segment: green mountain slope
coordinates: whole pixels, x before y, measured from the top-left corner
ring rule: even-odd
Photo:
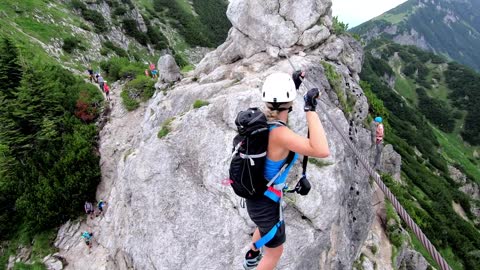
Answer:
[[[153,80],[143,75],[146,61],[156,62],[162,50],[169,49],[181,66],[189,65],[185,51],[196,46],[215,47],[225,40],[230,24],[225,14],[227,2],[223,0],[194,1],[180,0],[171,1],[155,0],[29,0],[21,1],[7,0],[0,3],[0,269],[6,266],[10,255],[16,254],[18,246],[33,246],[31,261],[35,263],[32,269],[45,269],[40,262],[47,253],[53,253],[54,228],[70,219],[76,219],[81,214],[84,200],[94,201],[96,187],[100,180],[100,169],[97,143],[99,130],[96,121],[109,108],[98,86],[86,82],[85,70],[90,65],[101,72],[111,85],[114,80],[129,78],[127,86],[141,93],[142,102],[153,95]],[[24,269],[24,264],[16,263],[14,269]]]
[[[479,269],[480,258],[476,255],[480,249],[480,219],[473,213],[480,205],[479,201],[459,190],[465,184],[453,179],[452,168],[456,168],[466,175],[468,183],[480,183],[480,159],[474,153],[480,148],[466,145],[461,138],[471,139],[465,135],[467,127],[465,120],[470,113],[462,98],[464,90],[456,81],[472,80],[470,83],[480,84],[480,76],[469,69],[454,63],[450,63],[434,54],[428,53],[411,46],[402,46],[387,40],[376,40],[366,47],[365,61],[361,75],[362,86],[369,100],[372,115],[382,114],[386,120],[386,139],[402,157],[402,182],[396,182],[385,176],[389,186],[413,218],[454,269]],[[459,204],[465,211],[467,215],[463,217],[455,209]],[[427,257],[426,252],[420,251]]]
[[[225,40],[230,24],[225,14],[227,3],[223,0],[195,1],[191,2],[184,0],[169,1],[161,0],[98,0],[92,1],[80,0],[58,1],[29,0],[25,1],[0,1],[0,35],[9,37],[35,53],[45,54],[45,52],[62,65],[76,69],[84,69],[89,62],[107,59],[115,55],[143,61],[157,60],[161,50],[168,48],[173,51],[177,59],[182,65],[186,65],[183,51],[189,48],[198,46],[209,47],[217,46]]]
[[[352,29],[351,31],[361,35],[366,40],[371,40],[380,37],[384,37],[404,45],[414,45],[418,47],[432,51],[438,54],[442,54],[458,62],[466,65],[480,71],[480,2],[475,0],[446,1],[442,0],[409,0],[401,5],[363,24]]]

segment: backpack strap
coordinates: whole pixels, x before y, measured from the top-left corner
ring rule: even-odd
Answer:
[[[275,181],[279,177],[283,174],[295,157],[295,152],[290,151],[282,167],[274,177],[269,181],[267,185],[267,189],[264,194],[266,196],[271,199],[275,202],[278,202],[280,199],[282,191],[277,189],[272,186]]]

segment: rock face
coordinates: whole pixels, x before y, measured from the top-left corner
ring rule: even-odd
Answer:
[[[162,83],[169,83],[179,81],[182,77],[180,70],[178,66],[175,61],[174,57],[169,54],[166,54],[159,59],[157,67],[159,72],[159,77],[158,81]]]
[[[430,266],[424,257],[418,252],[414,250],[412,250],[408,248],[403,248],[397,257],[397,265],[395,269],[404,270],[424,270],[429,269]]]
[[[232,0],[227,13],[233,25],[226,42],[204,58],[195,71],[195,77],[187,77],[166,92],[157,92],[149,103],[132,113],[126,113],[118,101],[119,89],[112,91],[113,104],[111,118],[101,132],[100,147],[103,179],[97,192],[97,198],[107,200],[108,206],[103,217],[81,223],[77,229],[69,224],[57,241],[63,257],[69,261],[68,269],[240,269],[254,226],[244,208],[239,207],[239,198],[221,181],[227,178],[233,137],[237,134],[233,120],[238,112],[252,106],[263,106],[260,96],[260,88],[265,77],[273,72],[281,71],[291,73],[292,69],[284,54],[299,68],[306,70],[308,80],[323,89],[320,106],[334,119],[341,130],[366,153],[371,146],[369,134],[361,125],[368,112],[368,105],[358,80],[362,56],[361,47],[346,39],[333,36],[317,38],[322,44],[300,45],[306,31],[324,31],[331,26],[330,0],[276,1]],[[287,244],[277,269],[350,269],[366,237],[373,219],[371,200],[372,191],[365,171],[324,114],[319,113],[328,138],[331,156],[325,160],[333,165],[321,167],[309,166],[308,171],[313,187],[308,196],[289,195],[288,204],[285,210]],[[355,100],[354,112],[346,119],[344,113],[336,106],[339,102],[326,78],[322,61],[332,66],[341,77],[341,85]],[[289,126],[297,133],[306,135],[307,129],[303,107],[302,95],[298,95],[289,118]],[[96,241],[91,254],[80,256],[76,254],[85,247],[78,237],[80,231],[88,226],[94,231]],[[331,63],[318,47],[334,43],[336,61]],[[290,182],[295,183],[301,175],[301,167],[299,162],[292,171]],[[208,105],[197,109],[191,106],[197,100],[208,101]],[[158,135],[161,129],[168,131],[166,135]],[[355,56],[348,56],[350,49]]]
[[[401,155],[394,151],[393,146],[389,144],[384,147],[382,151],[381,166],[380,165],[381,171],[382,171],[387,173],[393,176],[395,180],[400,181],[401,165]]]

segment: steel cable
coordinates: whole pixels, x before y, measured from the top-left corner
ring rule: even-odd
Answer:
[[[351,141],[345,135],[336,123],[330,116],[320,103],[318,106],[322,112],[327,118],[336,130],[351,149],[364,167],[377,184],[394,207],[396,211],[405,222],[413,231],[422,244],[441,268],[443,270],[452,270],[446,261],[437,250],[422,231],[420,228],[413,220],[400,203],[389,189],[384,183],[378,173],[375,172],[370,166],[366,158],[362,155]],[[316,84],[311,83],[306,79],[302,79],[303,82],[307,88],[319,88],[314,85]],[[294,71],[297,70],[291,61],[290,57],[281,49]],[[308,87],[308,85],[312,86],[314,87]]]

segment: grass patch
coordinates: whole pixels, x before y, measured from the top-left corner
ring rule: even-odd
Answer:
[[[313,158],[310,157],[308,160],[308,162],[320,168],[321,168],[332,165],[334,164],[332,163],[324,160]]]
[[[27,264],[19,262],[14,264],[13,270],[47,270],[46,266],[42,263],[38,262],[36,262],[32,264]]]
[[[57,234],[56,230],[48,230],[37,234],[32,237],[26,226],[20,226],[18,230],[14,236],[12,241],[4,242],[4,251],[3,256],[0,257],[0,265],[5,266],[7,265],[9,257],[16,254],[17,248],[21,245],[26,247],[31,246],[32,252],[30,260],[34,263],[33,264],[15,263],[13,270],[21,269],[30,270],[45,270],[46,268],[42,262],[43,258],[49,254],[57,253],[57,249],[53,245],[55,239]]]
[[[193,104],[193,108],[196,109],[200,108],[201,107],[209,105],[209,102],[201,100],[195,100],[195,102]]]
[[[384,15],[383,15],[377,19],[383,19],[393,24],[397,24],[401,22],[405,19],[408,14],[409,13],[405,13],[393,14],[388,13]]]
[[[162,125],[162,126],[157,135],[158,138],[160,139],[166,136],[171,130],[171,123],[173,122],[174,118],[168,118]]]
[[[416,106],[418,103],[418,98],[415,90],[416,88],[414,84],[409,80],[398,74],[396,76],[395,86],[394,87],[397,92],[401,95],[411,104],[412,104]]]
[[[122,102],[125,107],[128,111],[132,111],[138,108],[140,104],[136,99],[131,97],[128,91],[124,90],[123,90],[121,94]]]
[[[153,95],[155,91],[154,85],[155,81],[148,77],[139,77],[129,82],[125,85],[123,90],[121,94],[122,102],[127,110],[132,111],[139,107],[140,103],[149,100]]]
[[[354,106],[356,101],[354,96],[349,91],[345,96],[345,92],[342,85],[342,76],[336,72],[335,68],[331,65],[326,62],[321,61],[324,68],[325,74],[327,78],[332,89],[333,89],[337,96],[344,113],[347,118],[349,118],[349,115],[353,112]]]
[[[181,69],[182,74],[183,73],[186,73],[195,69],[195,67],[193,65],[189,64],[185,66]]]
[[[76,37],[72,36],[70,36],[63,39],[63,43],[62,48],[65,52],[70,53],[74,52],[75,49],[77,49],[81,51],[85,51],[86,49],[87,48],[83,45],[81,40]]]
[[[480,167],[471,160],[475,160],[473,156],[474,147],[469,147],[465,146],[461,139],[459,138],[457,134],[449,134],[445,133],[434,127],[433,126],[434,133],[442,148],[441,154],[451,163],[459,165],[470,179],[480,184]]]

